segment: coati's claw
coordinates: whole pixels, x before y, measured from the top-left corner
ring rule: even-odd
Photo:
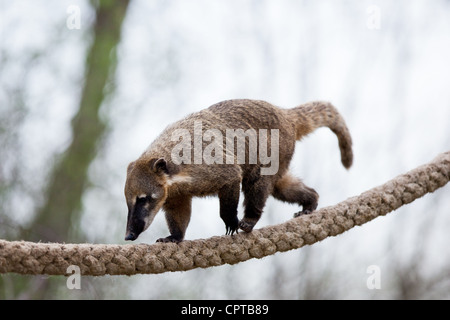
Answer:
[[[235,233],[237,233],[239,228],[238,225],[239,220],[238,220],[237,216],[233,216],[235,217],[224,219],[224,220],[226,228],[226,235],[232,235]]]
[[[236,225],[236,228],[230,227],[231,226],[226,226],[226,235],[233,235],[233,234],[238,232],[238,228]]]
[[[298,212],[294,214],[294,218],[299,217],[305,215],[311,214],[313,212],[310,210],[304,210],[299,212]]]
[[[242,219],[239,223],[239,228],[244,231],[248,233],[251,232],[255,224],[256,223],[249,222]]]
[[[156,240],[157,244],[158,242],[163,243],[178,243],[182,241],[182,240],[179,239],[173,236],[169,236],[165,238],[160,238]]]

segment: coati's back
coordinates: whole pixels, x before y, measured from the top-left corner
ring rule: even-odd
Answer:
[[[262,129],[268,129],[268,142],[270,142],[270,129],[278,129],[282,147],[289,147],[289,152],[293,151],[295,140],[295,123],[288,115],[285,109],[281,109],[270,104],[264,101],[244,99],[237,99],[233,100],[227,100],[213,105],[208,108],[192,114],[168,126],[149,147],[143,155],[160,156],[171,157],[172,149],[181,142],[177,139],[172,140],[172,137],[177,130],[188,130],[190,136],[194,138],[194,133],[195,126],[201,124],[202,135],[207,130],[213,129],[220,131],[225,139],[227,130],[236,130],[241,129],[246,132],[249,129],[253,129],[257,132]],[[203,141],[203,148],[210,144],[210,141]]]

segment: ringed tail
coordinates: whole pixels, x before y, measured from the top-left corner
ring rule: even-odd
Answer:
[[[296,140],[298,140],[312,132],[318,128],[323,127],[328,127],[331,131],[335,133],[338,139],[341,156],[341,161],[343,165],[347,169],[351,167],[353,161],[352,140],[347,126],[343,118],[337,110],[331,103],[322,101],[315,101],[313,102],[306,103],[291,109],[287,109],[288,114],[291,119],[294,119],[296,131]]]

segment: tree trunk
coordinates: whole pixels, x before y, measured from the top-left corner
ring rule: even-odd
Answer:
[[[125,15],[129,1],[100,1],[96,9],[96,21],[93,27],[94,38],[86,59],[86,74],[79,109],[72,121],[72,134],[73,140],[53,169],[46,194],[45,202],[38,212],[33,227],[32,238],[36,241],[46,241],[59,242],[80,240],[80,235],[76,228],[78,224],[83,194],[88,184],[88,169],[90,164],[95,157],[99,143],[102,139],[106,126],[99,117],[99,109],[105,97],[105,86],[108,80],[113,77],[116,64],[115,49],[120,40],[121,25]]]

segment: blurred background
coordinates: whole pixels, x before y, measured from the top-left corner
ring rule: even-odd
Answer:
[[[222,100],[237,98],[263,99],[286,109],[316,99],[331,101],[344,116],[354,139],[355,165],[348,171],[341,166],[336,137],[327,129],[320,129],[297,145],[291,170],[320,194],[319,207],[335,204],[429,161],[450,147],[450,0],[355,1],[257,0],[176,0],[86,1],[0,0],[0,238],[10,240],[106,243],[123,244],[127,211],[123,192],[127,164],[138,157],[158,134],[170,123]],[[386,216],[309,247],[235,265],[156,275],[81,277],[81,290],[68,290],[65,277],[0,275],[0,295],[2,299],[326,299],[450,299],[450,252],[448,248],[450,224],[450,185]],[[217,198],[195,200],[186,239],[207,238],[225,233]],[[284,222],[291,218],[298,207],[270,199],[258,227]],[[151,243],[168,234],[163,213],[136,242]],[[371,266],[379,267],[381,288],[368,289]]]

